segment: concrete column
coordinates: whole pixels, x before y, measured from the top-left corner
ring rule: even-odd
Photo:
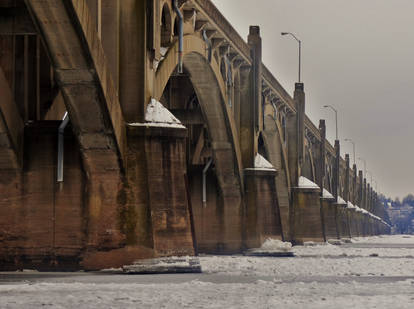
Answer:
[[[280,215],[277,198],[276,185],[275,183],[276,171],[270,169],[266,171],[251,169],[247,169],[245,172],[245,182],[246,212],[244,238],[244,244],[246,248],[257,248],[269,237],[283,239],[282,232],[282,228]]]
[[[295,86],[294,99],[297,111],[296,116],[289,118],[287,125],[288,139],[288,156],[289,168],[292,188],[298,186],[298,181],[301,174],[301,165],[303,161],[304,155],[304,122],[305,98],[304,87],[303,83],[296,83]]]
[[[339,140],[335,140],[335,147],[334,145],[335,151],[335,160],[333,183],[333,190],[332,194],[333,194],[335,198],[337,198],[339,194],[339,175],[340,169],[339,171],[340,165],[340,145]]]
[[[253,116],[254,110],[253,100],[251,91],[251,87],[250,76],[252,68],[243,65],[240,69],[240,143],[242,158],[243,167],[247,168],[254,167],[255,152],[257,148],[255,141],[255,134]]]
[[[359,184],[358,189],[358,197],[357,204],[359,207],[363,207],[363,175],[361,169],[358,173]]]
[[[127,175],[132,195],[128,207],[129,223],[135,227],[130,230],[130,243],[139,245],[138,241],[152,242],[152,246],[155,256],[182,255],[194,255],[194,247],[189,209],[190,207],[185,178],[186,168],[185,148],[187,132],[186,128],[139,127],[127,126],[128,146],[128,166]],[[142,223],[147,228],[152,228],[150,233],[142,228]]]
[[[262,117],[262,111],[261,107],[262,101],[262,76],[261,72],[262,58],[262,41],[260,35],[260,28],[257,26],[250,26],[248,38],[248,42],[250,49],[251,56],[253,60],[251,68],[241,66],[240,71],[240,140],[243,166],[246,168],[254,167],[254,162],[255,156],[258,150],[258,140],[257,136],[263,126]]]
[[[102,32],[101,36],[101,40],[109,68],[111,72],[113,81],[117,89],[119,89],[119,41],[120,5],[120,0],[101,0],[101,18],[102,22],[101,27]]]
[[[86,0],[87,5],[89,10],[89,14],[90,14],[94,22],[95,27],[98,34],[100,37],[100,24],[101,26],[100,17],[100,8],[101,0]]]
[[[318,185],[321,189],[321,195],[323,190],[326,166],[325,160],[326,150],[325,152],[326,146],[326,127],[325,120],[321,119],[319,123],[319,128],[321,139],[321,141],[319,145],[319,155],[317,169],[316,173],[317,183]]]
[[[130,0],[122,0],[120,3],[120,49],[119,86],[119,96],[124,118],[126,122],[143,122],[145,113],[145,108],[150,99],[150,95],[148,92],[146,79],[149,71],[147,61],[147,22],[148,14],[146,14],[148,1]]]
[[[344,200],[348,202],[350,199],[350,161],[349,154],[346,154],[345,157],[346,167],[345,174],[344,193]]]
[[[372,199],[371,192],[372,194],[371,189],[371,187],[369,183],[367,183],[367,198],[366,202],[367,200],[366,209],[369,211],[371,211],[371,205]]]
[[[357,203],[358,196],[357,181],[357,168],[356,164],[353,164],[353,172],[352,177],[353,189],[353,193],[351,199],[353,204],[356,205]]]
[[[363,183],[362,200],[361,207],[365,209],[367,209],[367,183],[366,178],[363,179]]]
[[[304,83],[296,83],[295,85],[294,100],[296,104],[297,111],[298,125],[297,123],[298,128],[297,143],[298,154],[299,176],[301,175],[301,170],[303,163],[305,155],[305,150],[304,143],[305,135],[304,137],[305,127],[304,123],[305,117],[305,102]]]
[[[253,100],[254,108],[253,112],[255,133],[257,133],[263,130],[262,103],[262,40],[260,34],[260,26],[250,26],[249,30],[248,43],[250,47],[251,55],[253,62],[252,72],[251,77],[251,84],[253,96]]]

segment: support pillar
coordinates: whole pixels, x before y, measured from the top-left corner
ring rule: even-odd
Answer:
[[[272,238],[283,239],[281,226],[281,219],[278,206],[275,179],[277,173],[275,169],[246,169],[244,173],[245,175],[245,195],[247,208],[245,222],[245,238],[244,242],[246,248],[258,248],[268,237]]]
[[[363,180],[362,200],[361,207],[365,209],[367,209],[367,182],[365,177]]]
[[[362,209],[363,205],[363,175],[361,169],[358,173],[359,184],[358,189],[358,195],[357,206],[361,207]]]
[[[316,174],[316,178],[318,186],[322,189],[323,189],[326,169],[326,137],[326,127],[325,120],[321,119],[319,123],[319,130],[321,138],[321,141],[319,145],[318,162]],[[322,190],[321,190],[321,196],[322,194]]]
[[[346,154],[345,157],[346,168],[345,173],[344,193],[344,197],[343,197],[346,202],[348,202],[350,199],[350,161],[349,154]]]
[[[101,39],[107,62],[109,70],[110,70],[115,87],[118,91],[119,87],[119,51],[120,43],[119,39],[120,33],[120,0],[101,0],[101,33],[102,31]]]
[[[144,122],[146,103],[150,101],[150,95],[148,92],[148,75],[147,34],[147,18],[148,20],[147,7],[148,1],[126,0],[120,1],[120,45],[119,96],[120,102],[124,118],[127,123]]]
[[[287,127],[288,135],[288,156],[291,185],[293,187],[297,187],[299,178],[301,175],[301,166],[303,162],[304,154],[304,121],[305,117],[304,113],[305,109],[305,102],[304,83],[296,83],[295,86],[294,98],[295,104],[297,111],[296,115],[288,119]]]
[[[241,98],[241,116],[240,114],[241,127],[240,140],[243,166],[246,168],[250,168],[254,167],[254,162],[255,156],[258,151],[258,134],[263,129],[262,104],[262,40],[260,34],[260,28],[257,26],[250,26],[248,38],[248,43],[250,48],[251,58],[253,59],[250,71],[243,67],[240,70]]]
[[[353,186],[353,193],[351,199],[352,203],[355,205],[357,205],[358,196],[357,179],[357,168],[356,164],[353,164],[352,182],[353,183],[352,188]]]
[[[134,194],[133,198],[130,202],[129,213],[129,219],[139,219],[139,222],[130,222],[135,225],[135,230],[129,230],[132,245],[140,238],[146,243],[151,243],[155,257],[170,256],[194,255],[194,248],[189,209],[189,199],[187,192],[185,177],[186,173],[185,142],[187,131],[184,127],[174,128],[129,125],[127,129],[129,150],[128,161],[130,169],[127,173],[129,184]],[[141,223],[150,228],[150,234],[141,227]],[[139,152],[144,152],[145,156],[141,156]],[[127,221],[125,228],[130,228]],[[141,210],[147,206],[147,210]],[[134,206],[137,202],[141,203]]]
[[[337,200],[339,193],[339,182],[340,162],[340,145],[339,140],[335,140],[335,147],[334,145],[335,151],[335,159],[333,183],[333,191],[332,193]]]

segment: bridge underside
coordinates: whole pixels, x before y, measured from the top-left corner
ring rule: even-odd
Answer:
[[[205,0],[177,1],[183,16],[183,72],[178,72],[179,25],[170,0],[153,1],[153,8],[132,0],[112,1],[101,0],[100,15],[95,0],[17,0],[0,2],[0,212],[0,270],[11,270],[27,268],[64,270],[118,267],[142,258],[202,253],[229,254],[260,246],[267,237],[299,242],[309,240],[325,241],[330,238],[363,236],[388,232],[386,225],[360,211],[350,210],[333,198],[321,198],[321,189],[300,188],[297,175],[304,176],[331,190],[328,176],[320,181],[318,171],[325,168],[314,149],[321,141],[308,142],[303,167],[292,170],[299,152],[297,141],[299,111],[287,109],[292,100],[282,93],[277,104],[269,103],[270,89],[261,78],[261,62],[255,65],[248,46],[231,47],[222,35],[231,30],[223,26],[223,33],[214,28],[209,15],[218,16],[210,2]],[[362,178],[357,178],[355,166],[353,196],[362,195]],[[64,128],[62,119],[65,113],[70,120]],[[156,28],[146,31],[152,20]]]

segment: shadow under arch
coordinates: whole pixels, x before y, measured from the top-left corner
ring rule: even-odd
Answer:
[[[281,219],[282,229],[284,239],[289,239],[289,220],[290,198],[290,181],[288,167],[287,155],[283,145],[282,135],[282,131],[279,124],[277,122],[271,115],[266,115],[264,121],[264,129],[261,133],[267,158],[272,164],[278,172],[276,179],[276,183],[277,195]]]

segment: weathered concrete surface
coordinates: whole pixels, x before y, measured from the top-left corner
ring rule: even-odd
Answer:
[[[340,238],[349,238],[351,237],[350,233],[350,229],[348,219],[348,211],[346,207],[346,204],[337,203],[335,205],[337,209],[336,215],[336,219],[338,230],[338,234]]]
[[[10,179],[4,178],[0,187],[2,199],[0,231],[0,237],[1,241],[0,252],[3,268],[30,267],[37,265],[41,268],[78,268],[78,260],[88,232],[84,220],[87,216],[82,205],[84,197],[85,175],[82,168],[80,151],[76,140],[69,130],[65,136],[66,150],[64,172],[66,179],[65,183],[59,186],[56,182],[57,132],[59,122],[44,122],[25,128],[25,141],[24,170],[20,172],[9,172]]]
[[[152,239],[155,256],[189,255],[194,255],[193,238],[192,239],[189,211],[188,199],[185,181],[186,162],[184,149],[185,145],[186,129],[182,128],[174,128],[152,127],[138,126],[140,127],[128,126],[128,137],[131,141],[132,145],[136,143],[135,140],[143,139],[145,155],[145,161],[141,162],[136,161],[130,162],[136,165],[145,165],[148,172],[145,174],[147,178],[146,183],[147,185],[146,192],[148,192],[147,204],[150,210],[150,216],[152,231],[151,235]],[[139,181],[134,183],[130,182],[129,185],[133,187],[143,185]],[[126,214],[127,219],[133,220],[134,216],[132,214]],[[138,212],[139,208],[134,210]]]
[[[24,125],[13,99],[13,95],[8,81],[7,80],[2,68],[0,66],[0,92],[2,97],[0,101],[0,170],[10,169],[12,170],[21,168],[22,164],[23,140],[23,133]]]
[[[338,233],[336,216],[337,208],[334,203],[335,201],[331,199],[321,198],[321,204],[322,218],[324,229],[325,240],[332,239],[338,239],[340,238]]]
[[[293,188],[293,205],[291,215],[292,242],[296,244],[302,244],[307,241],[323,242],[324,240],[323,228],[321,214],[320,196],[319,189],[297,188]]]
[[[277,195],[275,183],[274,179],[276,175],[276,170],[269,170],[267,171],[255,169],[247,169],[245,172],[246,207],[244,231],[245,243],[246,248],[259,248],[267,237],[279,239],[283,239],[280,216],[276,197]]]

